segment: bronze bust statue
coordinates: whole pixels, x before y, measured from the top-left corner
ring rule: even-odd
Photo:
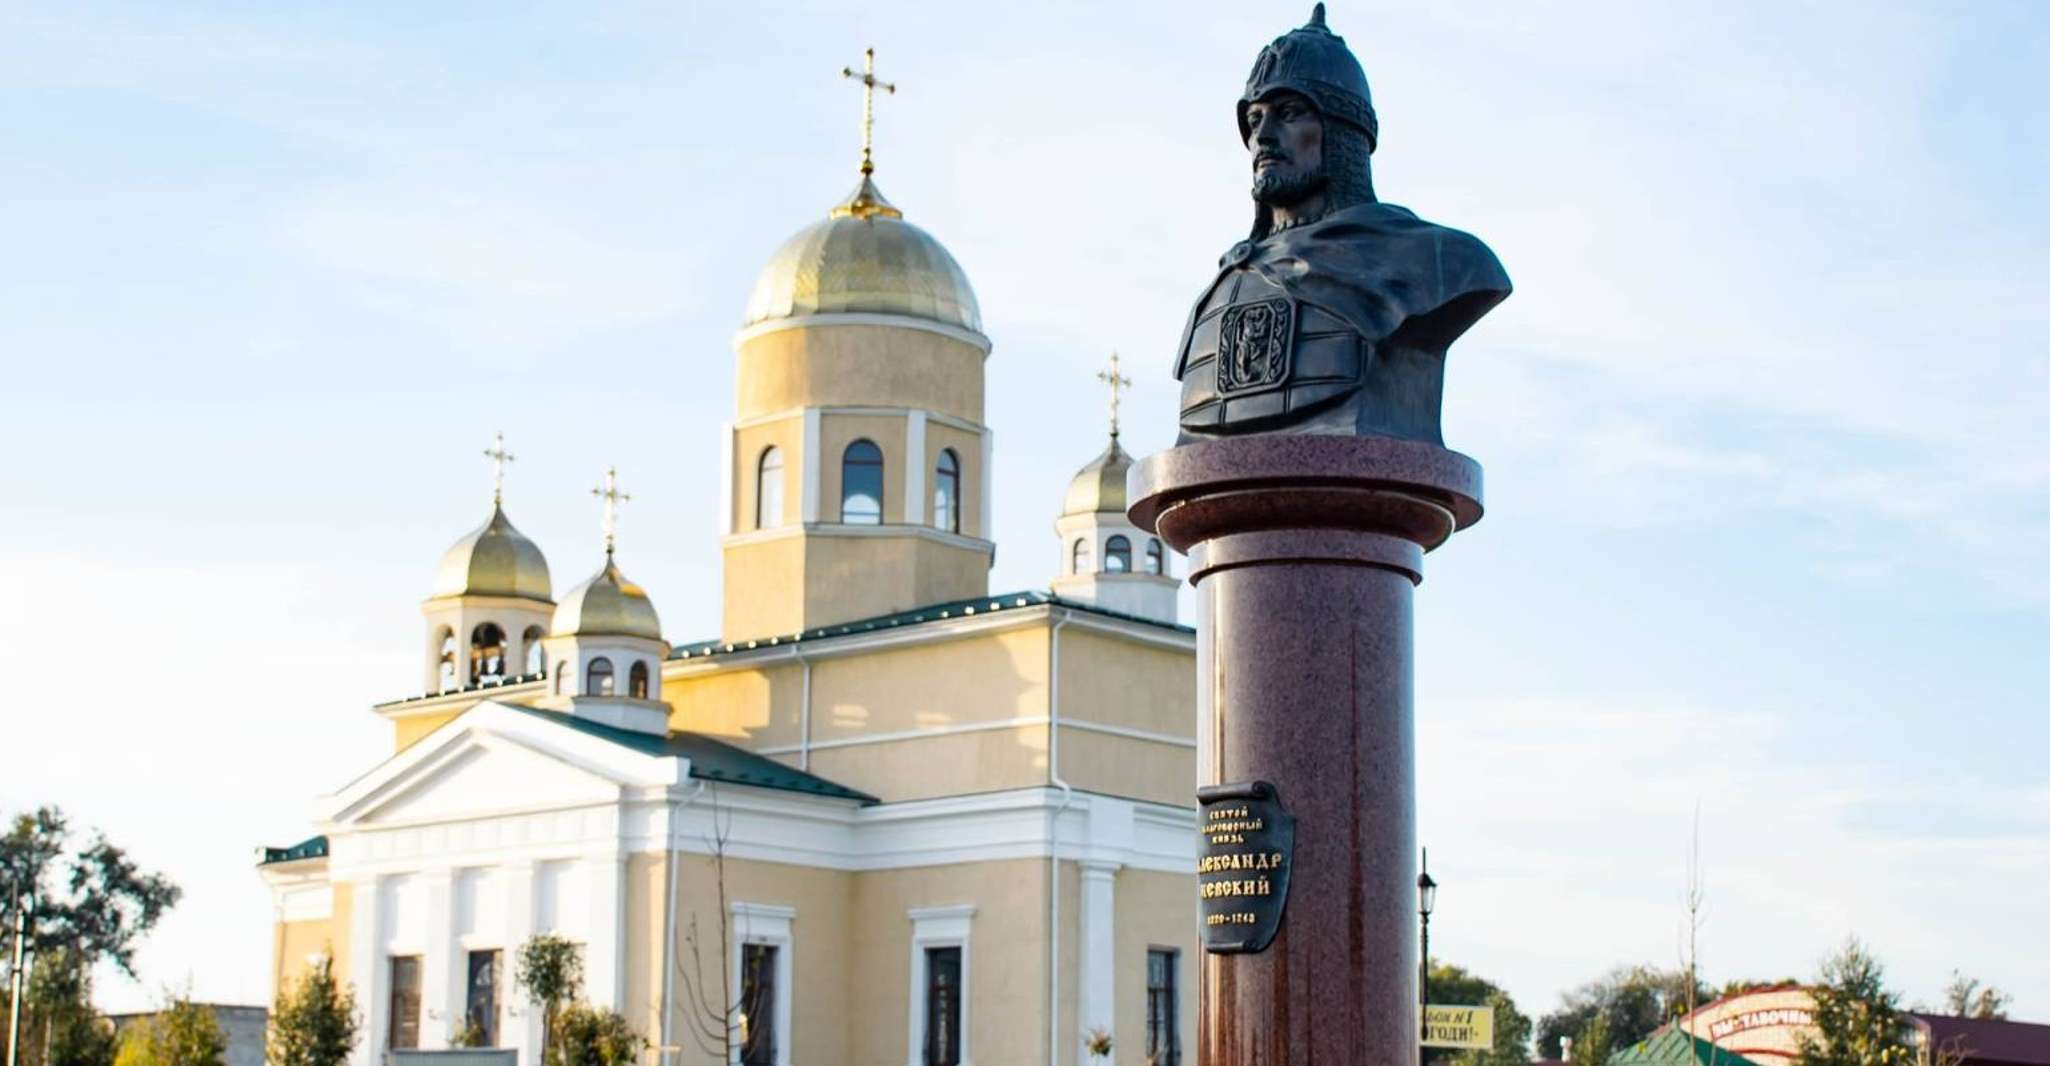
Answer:
[[[1257,433],[1376,435],[1441,444],[1440,416],[1444,363],[1448,346],[1512,291],[1507,275],[1492,252],[1472,235],[1423,221],[1406,209],[1375,200],[1369,159],[1377,144],[1378,124],[1362,68],[1343,40],[1325,26],[1324,4],[1318,2],[1308,23],[1263,48],[1237,105],[1238,128],[1251,157],[1255,213],[1251,236],[1230,249],[1188,318],[1175,369],[1182,386],[1181,442]]]

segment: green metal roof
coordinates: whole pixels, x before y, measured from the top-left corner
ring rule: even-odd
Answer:
[[[735,642],[708,640],[674,646],[671,659],[694,659],[908,627],[945,620],[1037,606],[1054,606],[1193,635],[1193,627],[1161,621],[1063,598],[1044,591],[1025,591],[940,603],[891,614],[806,630],[799,633]]]
[[[1612,1054],[1606,1066],[1722,1066],[1759,1066],[1754,1061],[1682,1031],[1675,1026],[1666,1026],[1639,1043]]]
[[[287,847],[261,847],[259,865],[266,865],[315,858],[325,858],[329,853],[327,836],[318,835]]]
[[[566,714],[502,703],[508,709],[605,740],[647,755],[687,758],[692,778],[851,800],[868,806],[880,802],[876,797],[860,792],[713,738],[695,732],[679,731],[662,736],[612,727]]]

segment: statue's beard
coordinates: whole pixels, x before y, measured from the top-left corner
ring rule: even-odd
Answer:
[[[1291,208],[1326,190],[1328,184],[1325,175],[1319,172],[1277,167],[1271,167],[1255,172],[1251,195],[1255,201],[1269,207]]]

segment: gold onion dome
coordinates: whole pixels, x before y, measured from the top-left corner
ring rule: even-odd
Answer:
[[[623,636],[662,640],[658,616],[645,590],[624,576],[609,554],[601,570],[569,591],[555,610],[550,624],[551,636]]]
[[[1066,494],[1063,515],[1075,515],[1102,512],[1124,513],[1127,508],[1126,475],[1133,463],[1132,457],[1122,449],[1114,434],[1106,449],[1077,473],[1071,481]]]
[[[511,525],[502,508],[496,505],[488,522],[458,540],[446,551],[437,568],[432,598],[467,596],[507,596],[549,602],[552,586],[548,565],[539,547]]]
[[[751,326],[770,320],[839,313],[880,313],[922,318],[980,333],[979,307],[967,277],[950,253],[926,231],[903,220],[902,212],[886,200],[866,174],[853,193],[831,210],[828,218],[802,229],[782,245],[759,275],[749,300],[744,325]]]

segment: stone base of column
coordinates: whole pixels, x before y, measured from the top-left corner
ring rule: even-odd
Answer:
[[[1205,1066],[1298,1066],[1306,1064],[1409,1066],[1417,1061],[1419,1036],[1411,596],[1421,577],[1422,555],[1481,517],[1481,467],[1471,459],[1441,447],[1383,437],[1258,436],[1185,444],[1137,463],[1129,478],[1132,520],[1191,556],[1190,578],[1200,592],[1198,665],[1203,784],[1269,782],[1295,823],[1280,930],[1264,951],[1204,956],[1197,1062]]]

